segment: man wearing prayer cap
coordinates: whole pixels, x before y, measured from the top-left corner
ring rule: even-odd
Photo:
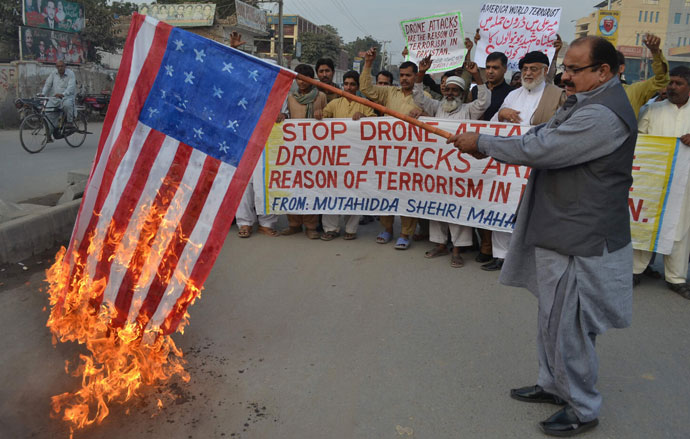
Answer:
[[[543,52],[534,51],[526,54],[519,62],[522,86],[508,94],[501,107],[491,120],[533,126],[546,122],[552,117],[565,100],[565,90],[546,82],[546,76],[549,65],[549,59]],[[500,270],[509,247],[511,234],[507,232],[494,232],[492,234],[492,251],[494,259],[480,268],[486,271],[493,271]]]
[[[464,79],[458,76],[451,76],[446,79],[443,90],[443,97],[440,102],[424,95],[422,82],[426,71],[431,67],[432,61],[430,56],[420,61],[415,85],[413,91],[413,97],[416,104],[428,114],[437,118],[458,120],[479,119],[489,106],[491,101],[491,93],[483,82],[476,63],[468,63],[466,69],[472,76],[477,84],[478,90],[477,99],[470,103],[462,104],[463,92],[468,88]],[[453,247],[450,267],[457,268],[463,267],[464,263],[459,248],[472,245],[472,231],[471,227],[437,221],[429,221],[429,228],[430,241],[437,245],[425,253],[425,258],[432,258],[449,254],[446,244],[449,231]]]

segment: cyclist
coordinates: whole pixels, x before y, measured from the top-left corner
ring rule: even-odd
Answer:
[[[70,70],[66,68],[64,61],[60,60],[56,64],[56,70],[49,75],[42,89],[42,95],[46,96],[50,98],[47,103],[47,108],[60,108],[65,114],[67,126],[73,126],[73,121],[75,109],[76,81],[74,73]],[[54,113],[49,113],[49,117],[52,116],[51,121],[56,125],[57,119]],[[52,137],[49,132],[48,142],[52,142]]]

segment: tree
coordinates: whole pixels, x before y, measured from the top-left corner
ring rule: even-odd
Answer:
[[[320,58],[332,58],[334,61],[338,59],[340,51],[340,37],[333,34],[324,34],[308,33],[301,33],[298,39],[302,44],[302,51],[300,59],[301,62],[311,64],[315,63]]]
[[[125,1],[124,2],[118,1],[113,1],[111,7],[112,13],[118,16],[129,16],[134,12],[138,11],[138,6],[136,3]]]
[[[117,22],[113,11],[107,3],[107,0],[80,0],[84,7],[84,11],[86,19],[86,23],[81,35],[84,40],[88,42],[88,52],[87,59],[92,61],[99,62],[100,60],[97,50],[112,52],[123,47],[124,42],[124,38],[117,35],[115,26]]]
[[[339,46],[343,46],[343,41],[341,36],[340,36],[338,31],[336,28],[329,24],[324,24],[326,25],[320,25],[321,29],[322,29],[336,36],[337,37]]]
[[[19,55],[19,44],[18,27],[22,22],[21,14],[22,8],[20,0],[4,0],[0,2],[0,60],[8,61],[18,59]]]
[[[348,64],[352,65],[355,57],[358,57],[360,52],[365,52],[372,47],[375,47],[380,50],[372,66],[372,72],[377,73],[381,68],[382,56],[380,52],[381,44],[371,36],[367,36],[363,38],[358,38],[354,41],[350,42],[345,45],[345,49],[348,53]]]

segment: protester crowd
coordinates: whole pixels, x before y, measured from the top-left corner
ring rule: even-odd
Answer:
[[[344,74],[342,87],[346,92],[367,98],[390,109],[416,118],[423,116],[445,119],[497,121],[536,126],[547,122],[566,101],[566,93],[555,63],[563,44],[559,36],[554,45],[556,51],[551,60],[541,51],[528,52],[519,62],[519,71],[512,74],[510,82],[505,79],[508,73],[508,60],[505,54],[496,51],[487,55],[485,68],[479,68],[470,60],[472,49],[479,39],[478,32],[473,41],[466,39],[467,57],[462,68],[443,73],[439,85],[427,73],[434,61],[429,57],[416,64],[408,60],[399,65],[399,86],[393,85],[393,73],[386,71],[372,72],[372,66],[377,54],[376,47],[367,51],[362,72],[350,71]],[[660,39],[650,33],[643,42],[652,54],[653,77],[630,85],[624,82],[625,56],[618,51],[618,75],[639,122],[639,133],[680,138],[685,145],[690,145],[690,107],[687,103],[690,71],[687,67],[676,67],[671,72],[660,47]],[[401,230],[394,244],[395,249],[404,250],[410,247],[412,241],[428,240],[435,245],[424,254],[427,259],[451,254],[451,267],[458,268],[465,264],[461,254],[473,249],[479,250],[475,259],[485,271],[500,271],[510,244],[511,233],[476,229],[459,225],[401,216]],[[308,238],[329,241],[341,235],[348,240],[356,239],[358,227],[375,221],[371,216],[345,215],[287,215],[289,227],[281,231],[276,230],[278,217],[274,215],[257,215],[253,204],[254,194],[251,182],[237,212],[239,236],[245,238],[252,234],[254,223],[259,223],[258,232],[271,236],[290,235],[304,232]],[[327,93],[307,82],[297,79],[297,90],[289,95],[279,119],[363,118],[379,116],[371,108],[331,92]],[[690,289],[686,282],[690,244],[688,229],[690,225],[690,190],[686,190],[681,219],[677,227],[672,255],[665,256],[666,281],[672,290],[690,300]],[[306,64],[297,65],[295,71],[329,85],[339,87],[333,81],[335,67],[332,59],[324,58],[317,61],[314,68]],[[635,250],[634,283],[638,284],[644,275],[660,278],[660,274],[648,267],[652,254]],[[375,242],[385,245],[394,239],[394,217],[382,216],[377,218],[381,228]],[[581,69],[569,73],[577,74]]]

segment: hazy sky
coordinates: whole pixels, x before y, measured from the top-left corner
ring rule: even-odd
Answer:
[[[565,41],[572,41],[574,34],[574,20],[586,15],[594,10],[593,6],[600,2],[591,0],[531,0],[525,1],[425,0],[284,0],[284,14],[299,14],[317,24],[330,24],[338,29],[345,42],[349,42],[360,36],[370,34],[380,41],[389,39],[393,62],[397,63],[401,62],[403,45],[400,21],[412,18],[423,17],[437,13],[458,11],[462,12],[465,36],[472,37],[477,26],[480,7],[485,3],[524,4],[538,6],[559,6],[563,8],[559,33]],[[264,5],[277,13],[277,6]]]

